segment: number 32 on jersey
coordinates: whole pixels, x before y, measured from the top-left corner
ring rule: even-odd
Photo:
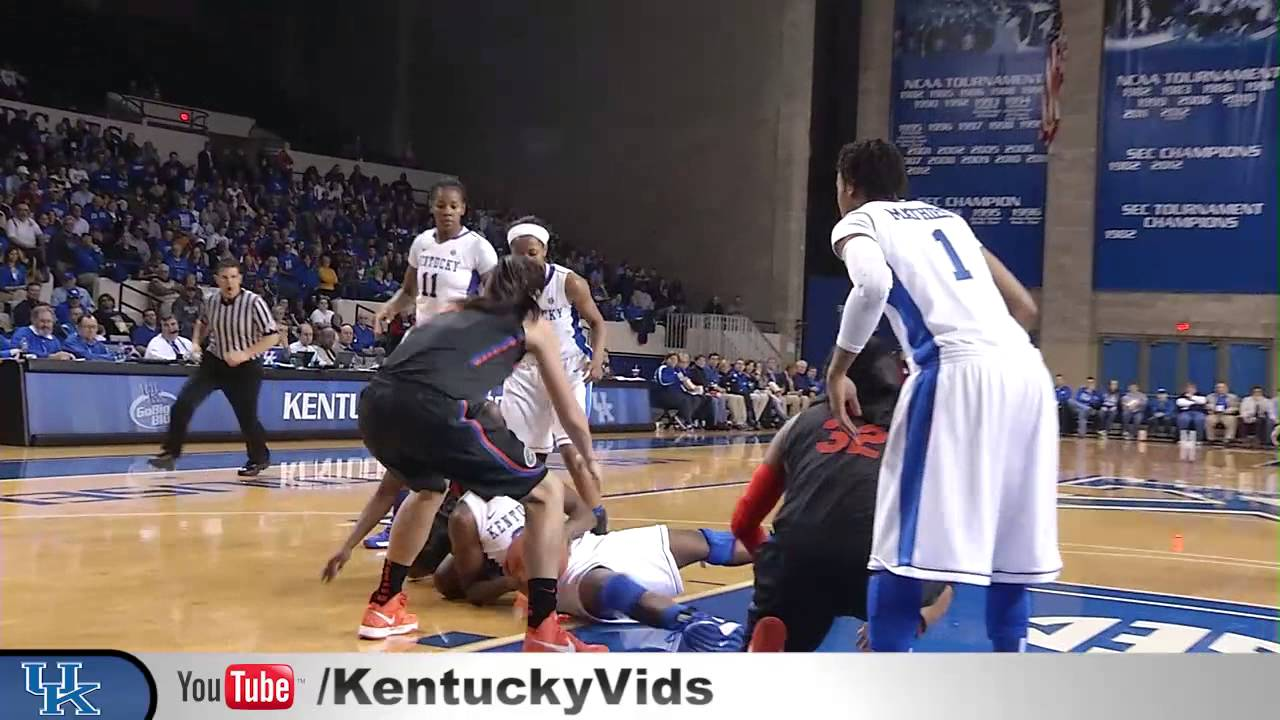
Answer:
[[[880,458],[882,448],[887,440],[887,434],[884,429],[872,424],[865,424],[859,427],[856,436],[851,438],[835,418],[824,421],[823,428],[828,431],[828,437],[815,445],[815,449],[822,454],[833,454],[842,452],[864,456],[873,459]]]

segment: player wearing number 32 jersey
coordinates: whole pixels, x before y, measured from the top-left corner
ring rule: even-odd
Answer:
[[[837,179],[838,199],[843,216],[832,232],[833,251],[844,261],[854,285],[845,304],[828,382],[832,414],[847,426],[857,401],[840,381],[884,314],[906,354],[910,371],[895,409],[878,481],[868,605],[871,647],[878,651],[909,650],[916,629],[922,579],[988,586],[988,634],[997,650],[1016,651],[1024,647],[1030,601],[1025,585],[1052,581],[1060,572],[1056,518],[1058,455],[1056,404],[1049,373],[1023,327],[1035,323],[1036,306],[1025,289],[982,245],[962,216],[927,203],[899,199],[906,194],[906,167],[897,147],[877,139],[850,144],[840,152]]]

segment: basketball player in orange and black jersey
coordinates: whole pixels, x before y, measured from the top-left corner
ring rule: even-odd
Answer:
[[[754,556],[755,584],[747,637],[760,617],[778,617],[786,626],[785,651],[802,652],[815,650],[827,634],[835,618],[846,615],[866,619],[868,572],[880,460],[904,375],[901,361],[885,342],[873,337],[850,369],[844,382],[853,381],[861,408],[856,437],[851,437],[832,416],[829,404],[820,400],[792,419],[776,434],[733,515],[732,531]],[[941,616],[952,595],[942,583],[929,583],[925,591],[922,629]],[[760,523],[784,494],[770,537]]]

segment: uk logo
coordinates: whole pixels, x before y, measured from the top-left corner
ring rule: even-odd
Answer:
[[[73,716],[101,716],[101,710],[91,703],[86,696],[100,688],[102,684],[94,682],[81,682],[78,675],[84,663],[78,662],[54,662],[60,674],[55,682],[45,676],[50,664],[45,662],[25,662],[21,664],[25,673],[25,688],[27,693],[42,698],[40,716],[64,716],[68,713],[62,707],[70,703]]]
[[[604,425],[615,423],[616,419],[614,409],[614,404],[606,393],[593,391],[590,405],[591,411],[591,416],[589,419],[593,424]]]

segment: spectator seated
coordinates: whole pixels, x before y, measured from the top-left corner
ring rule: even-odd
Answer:
[[[1191,441],[1205,438],[1207,397],[1198,393],[1196,383],[1187,383],[1183,394],[1174,401],[1177,409],[1176,423],[1182,441]]]
[[[147,360],[170,361],[188,360],[191,356],[193,348],[192,341],[179,335],[179,321],[171,315],[165,317],[161,325],[161,332],[150,340],[146,346],[143,356]]]
[[[98,336],[98,324],[96,318],[90,314],[82,314],[77,323],[77,333],[69,337],[64,344],[64,349],[80,359],[114,362],[117,358],[117,354]]]
[[[11,341],[11,347],[21,350],[22,354],[39,358],[72,359],[72,355],[64,350],[62,342],[54,335],[54,314],[52,309],[47,306],[38,306],[32,313],[32,323],[15,331]]]
[[[1146,411],[1148,417],[1147,422],[1149,435],[1161,438],[1172,438],[1174,434],[1174,425],[1177,409],[1174,400],[1170,398],[1166,388],[1161,387],[1157,389],[1155,397],[1149,400]]]
[[[1240,411],[1241,437],[1251,446],[1265,447],[1271,444],[1272,432],[1278,422],[1276,398],[1267,398],[1262,386],[1253,386],[1250,395],[1241,400]]]
[[[1206,439],[1211,442],[1216,440],[1225,446],[1234,441],[1239,420],[1240,400],[1236,394],[1230,392],[1226,383],[1220,382],[1215,385],[1215,391],[1206,397],[1206,412],[1205,425]]]

